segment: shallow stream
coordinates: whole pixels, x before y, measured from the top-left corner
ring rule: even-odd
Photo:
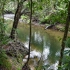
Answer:
[[[42,27],[37,25],[32,25],[32,35],[31,46],[30,59],[31,57],[30,63],[32,70],[35,70],[32,68],[37,67],[37,70],[42,70],[40,69],[44,70],[42,69],[47,70],[57,70],[58,63],[60,50],[60,43],[57,39],[59,36],[62,36],[62,33],[55,31],[52,30],[48,31],[50,30],[46,30]],[[20,23],[19,23],[17,31],[17,36],[20,40],[21,41],[24,43],[27,48],[28,48],[29,40],[29,25],[28,24]],[[13,20],[11,19],[15,16],[13,15],[10,14],[10,15],[6,14],[5,16],[4,14],[4,19],[6,20],[10,19]],[[26,60],[27,59],[23,59],[24,63]],[[8,28],[11,28],[10,26],[12,25],[9,25]],[[7,30],[9,31],[11,29]],[[57,38],[55,37],[56,35],[57,37]],[[24,57],[27,58],[27,57],[28,56]],[[9,16],[11,15],[11,17]],[[9,21],[11,22],[13,21]],[[10,24],[12,23],[8,23]]]
[[[56,36],[53,36],[51,32],[50,34],[45,30],[43,29],[45,28],[38,26],[36,26],[32,25],[32,34],[31,49],[31,55],[30,53],[31,63],[30,61],[31,65],[37,66],[39,62],[41,65],[39,66],[43,66],[45,69],[46,70],[57,70],[58,60],[59,60],[60,46],[60,42],[54,37]],[[29,25],[27,24],[21,24],[21,22],[18,26],[18,32],[17,30],[18,36],[18,37],[20,40],[20,41],[24,42],[25,45],[28,49],[29,37]],[[28,56],[24,57],[27,58],[27,57]],[[26,59],[22,60],[25,61],[25,60]]]

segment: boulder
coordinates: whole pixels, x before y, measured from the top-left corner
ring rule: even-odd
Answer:
[[[6,51],[7,55],[11,56],[16,57],[18,56],[18,58],[20,54],[22,57],[23,57],[28,54],[28,50],[24,45],[24,44],[19,41],[10,41],[7,45],[3,46],[3,49],[7,50]]]

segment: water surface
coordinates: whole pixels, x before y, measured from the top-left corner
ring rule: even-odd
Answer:
[[[32,37],[31,46],[31,50],[32,50],[30,55],[32,59],[33,58],[34,58],[36,55],[39,59],[42,58],[42,62],[44,63],[41,63],[45,66],[46,64],[46,70],[52,70],[50,69],[57,70],[57,67],[56,67],[58,63],[59,54],[60,50],[60,42],[57,40],[56,40],[55,36],[52,35],[52,32],[50,35],[47,31],[46,33],[46,30],[43,30],[45,29],[39,26],[33,26],[32,24]],[[26,47],[28,47],[29,35],[29,25],[25,24],[21,24],[21,22],[18,27],[18,38],[23,42],[24,42]]]

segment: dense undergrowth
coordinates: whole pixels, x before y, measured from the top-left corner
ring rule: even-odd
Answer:
[[[4,70],[11,70],[11,67],[12,67],[11,63],[9,62],[8,56],[6,55],[5,51],[3,49],[0,49],[0,67],[2,67]],[[1,69],[1,68],[0,69]]]

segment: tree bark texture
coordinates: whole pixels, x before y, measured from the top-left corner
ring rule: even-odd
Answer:
[[[27,0],[20,0],[22,1],[18,2],[17,9],[15,13],[14,21],[13,24],[10,36],[11,39],[14,39],[15,37],[15,33],[18,25],[19,19],[21,16],[21,11],[23,6],[23,2]]]

